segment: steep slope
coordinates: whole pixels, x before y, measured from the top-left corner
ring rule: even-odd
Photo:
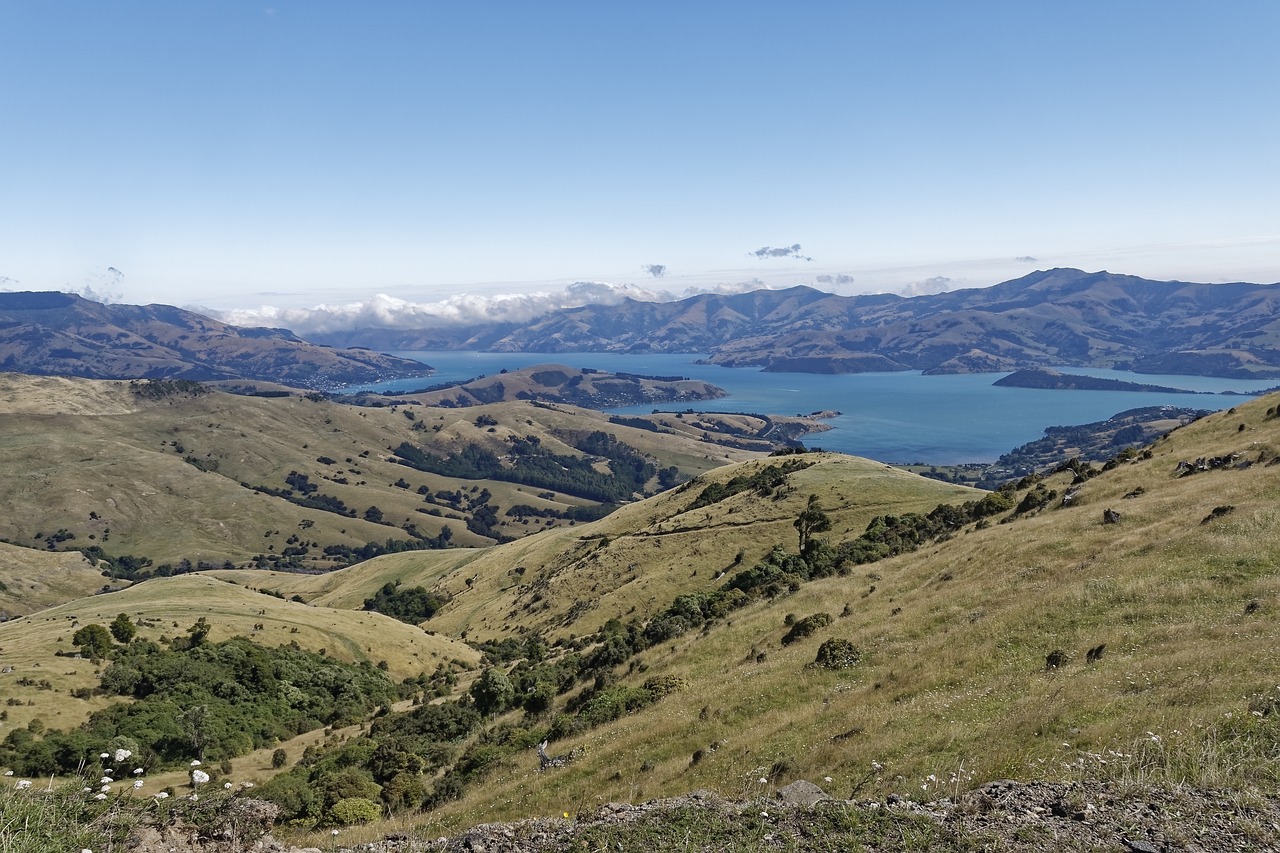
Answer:
[[[306,389],[424,375],[431,369],[417,362],[362,349],[338,350],[304,341],[284,329],[239,328],[168,305],[105,305],[71,294],[52,292],[0,293],[0,369],[35,374],[76,376],[105,379],[158,378],[199,380],[247,379],[274,382]]]
[[[443,806],[444,821],[462,826],[504,815],[532,815],[706,788],[734,797],[770,789],[796,778],[830,779],[829,791],[934,797],[992,778],[1077,778],[1083,775],[1221,786],[1247,783],[1274,786],[1277,662],[1280,540],[1274,503],[1280,443],[1279,396],[1200,420],[1156,443],[1148,459],[1138,456],[1082,483],[1069,505],[1060,499],[1074,476],[1069,472],[1047,482],[1059,495],[1038,511],[1008,516],[1009,523],[969,526],[918,551],[853,569],[847,576],[811,581],[789,595],[759,601],[704,629],[652,647],[617,668],[620,685],[669,676],[685,686],[650,707],[564,739],[554,750],[586,749],[568,768],[539,773],[532,755],[512,754],[460,802]],[[812,666],[820,644],[837,637],[854,643],[862,658],[848,670]],[[794,620],[824,611],[832,623],[795,642],[783,642]]]

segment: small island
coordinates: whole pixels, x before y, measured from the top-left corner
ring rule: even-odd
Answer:
[[[606,409],[639,404],[689,402],[717,399],[728,395],[725,390],[710,383],[681,376],[656,376],[571,367],[560,364],[541,364],[416,391],[392,392],[388,395],[360,392],[339,397],[340,401],[369,405],[388,405],[400,402],[410,402],[422,405],[456,408],[519,400],[564,404],[596,409]]]
[[[1157,385],[1140,383],[1113,379],[1063,373],[1049,368],[1028,368],[1014,372],[994,382],[993,386],[1039,389],[1066,390],[1153,392],[1187,394],[1208,393]]]

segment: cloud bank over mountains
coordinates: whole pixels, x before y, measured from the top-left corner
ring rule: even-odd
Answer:
[[[587,281],[574,282],[559,290],[488,295],[458,294],[435,302],[418,302],[385,294],[378,294],[364,300],[338,304],[323,304],[308,308],[281,308],[269,306],[225,310],[191,307],[237,326],[262,326],[287,328],[302,336],[366,328],[423,329],[493,323],[524,324],[553,311],[591,305],[617,305],[628,299],[653,302],[673,301],[701,293],[733,294],[762,289],[781,289],[789,285],[769,285],[759,279],[691,288],[679,293],[635,285]]]

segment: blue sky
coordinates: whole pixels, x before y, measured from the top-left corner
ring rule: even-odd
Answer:
[[[685,2],[127,2],[0,1],[0,116],[0,289],[83,289],[125,301],[240,308],[364,303],[378,293],[391,307],[558,291],[579,280],[631,286],[638,292],[810,283],[840,292],[911,292],[990,284],[1040,268],[1070,266],[1187,280],[1280,280],[1280,65],[1274,57],[1280,5],[1273,2]],[[796,256],[756,257],[754,250],[795,245]]]

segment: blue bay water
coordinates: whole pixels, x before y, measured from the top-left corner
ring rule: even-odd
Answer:
[[[559,363],[573,367],[656,375],[681,375],[710,382],[730,392],[728,397],[661,408],[795,415],[834,409],[842,413],[828,422],[834,429],[807,437],[805,444],[893,463],[922,462],[945,464],[993,461],[1001,454],[1042,436],[1045,427],[1082,424],[1102,420],[1127,409],[1163,405],[1218,410],[1242,403],[1248,398],[1222,392],[1246,393],[1276,386],[1275,380],[1236,380],[1194,376],[1163,376],[1070,367],[1067,372],[1213,393],[1183,394],[1110,391],[1058,391],[994,387],[992,383],[1005,374],[973,374],[926,376],[913,372],[824,375],[794,373],[765,373],[758,370],[697,364],[698,354],[496,353],[435,351],[394,353],[429,364],[436,372],[428,377],[360,386],[361,390],[404,391],[539,364]],[[655,406],[649,405],[610,410],[625,414],[649,413]]]

